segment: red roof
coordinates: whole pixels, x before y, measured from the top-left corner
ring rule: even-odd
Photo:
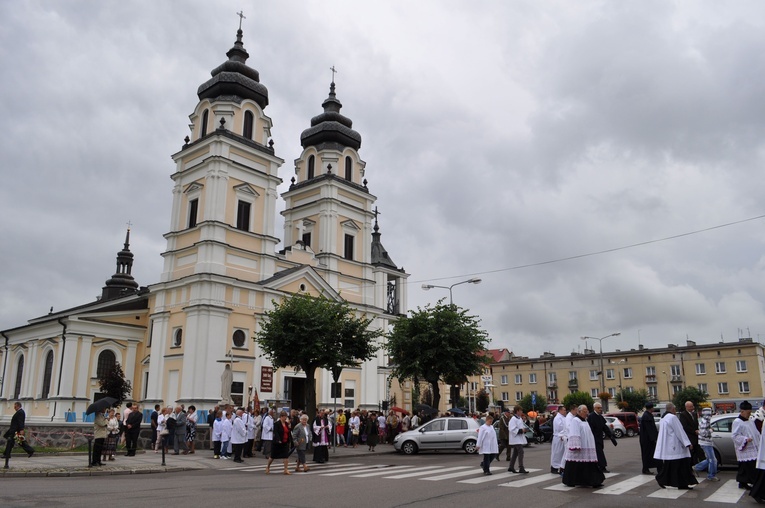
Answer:
[[[500,349],[491,349],[486,351],[487,355],[491,357],[493,363],[498,363],[509,358],[510,354],[509,350],[505,348]]]

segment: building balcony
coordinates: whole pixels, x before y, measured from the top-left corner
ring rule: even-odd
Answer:
[[[657,379],[656,375],[646,375],[645,380],[646,384],[655,384],[658,382]]]
[[[673,383],[683,383],[683,376],[679,375],[672,375],[670,378],[670,382]]]
[[[571,379],[570,381],[569,379],[568,386],[569,388],[574,389],[578,388],[578,380],[576,379]]]
[[[547,389],[551,390],[555,390],[558,389],[557,383],[549,383],[548,382]]]

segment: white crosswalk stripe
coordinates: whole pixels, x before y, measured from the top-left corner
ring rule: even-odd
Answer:
[[[690,489],[660,488],[658,490],[646,496],[652,498],[667,499],[677,499],[690,491]],[[703,479],[699,479],[699,485],[705,480]]]
[[[653,481],[655,482],[655,478],[650,475],[638,475],[624,480],[612,485],[608,485],[594,492],[598,494],[609,495],[620,495],[644,484]]]
[[[412,478],[420,476],[424,476],[437,473],[432,469],[440,469],[439,473],[459,470],[474,469],[470,466],[458,466],[454,467],[442,468],[442,466],[429,466],[426,468],[420,468],[416,471],[398,475],[390,476],[386,476],[383,478],[390,479],[405,479]]]
[[[524,487],[526,486],[553,480],[561,481],[561,478],[559,474],[549,473],[539,475],[537,476],[533,476],[520,480],[513,481],[501,484],[498,486],[505,487]]]
[[[746,494],[746,491],[738,488],[738,482],[735,480],[730,480],[725,482],[720,482],[720,487],[710,496],[704,499],[705,502],[713,502],[735,504]]]
[[[486,475],[476,478],[465,480],[461,480],[457,483],[477,484],[481,484],[512,477],[526,477],[526,474],[514,473],[509,472],[504,468],[490,468],[493,474],[490,476]],[[540,471],[540,469],[528,469],[529,473],[534,473]],[[498,474],[494,474],[494,470],[505,471]]]
[[[402,471],[412,470],[416,467],[407,465],[405,466],[396,466],[381,468],[384,470],[367,473],[350,475],[351,477],[358,478],[365,478],[369,477],[380,476],[388,474],[393,471],[401,472]]]

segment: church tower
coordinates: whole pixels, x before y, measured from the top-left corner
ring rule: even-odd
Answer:
[[[275,155],[271,134],[272,120],[263,113],[269,102],[267,87],[260,83],[259,72],[245,63],[250,56],[244,47],[240,27],[233,47],[226,54],[228,59],[211,72],[211,78],[197,88],[198,103],[190,117],[190,131],[181,150],[172,156],[175,164],[172,212],[161,282],[152,287],[152,350],[149,373],[147,401],[189,401],[213,403],[219,400],[221,358],[228,352],[246,358],[253,356],[251,337],[254,331],[253,309],[264,305],[256,283],[272,276],[275,270],[276,250],[279,239],[274,236],[277,192],[281,180],[276,173],[284,161]]]
[[[315,270],[347,301],[358,306],[374,318],[372,326],[385,330],[396,315],[407,313],[405,282],[408,275],[391,260],[382,244],[377,220],[376,197],[370,193],[365,175],[367,165],[359,156],[362,138],[353,128],[351,119],[340,113],[342,106],[336,95],[335,81],[330,84],[329,94],[322,104],[323,112],[311,119],[310,127],[301,133],[302,154],[295,161],[295,173],[288,191],[281,195],[285,201],[284,220],[284,243],[287,248],[303,248],[314,255],[317,263]],[[380,350],[378,357],[361,365],[359,375],[360,381],[359,408],[375,409],[377,401],[386,399],[384,388],[387,384],[384,352]],[[317,396],[318,403],[330,401],[331,372],[323,371],[320,381],[321,391]]]

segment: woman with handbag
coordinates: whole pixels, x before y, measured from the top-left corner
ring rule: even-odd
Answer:
[[[354,412],[349,422],[351,430],[351,443],[353,448],[356,448],[358,444],[360,432],[360,418],[358,412]]]
[[[309,470],[306,464],[306,454],[309,444],[312,440],[312,435],[311,430],[308,425],[308,415],[302,414],[299,419],[299,422],[292,431],[293,442],[297,451],[297,460],[295,472],[308,472]]]
[[[283,475],[291,475],[288,468],[289,455],[291,454],[292,436],[287,411],[281,411],[279,420],[274,423],[272,446],[271,454],[268,460],[267,466],[265,471],[268,475],[270,472],[270,466],[274,459],[283,459],[284,466]]]
[[[120,432],[120,428],[119,421],[116,416],[115,410],[113,408],[109,410],[107,422],[107,435],[104,446],[103,452],[103,460],[108,459],[110,461],[115,461],[116,447]]]

